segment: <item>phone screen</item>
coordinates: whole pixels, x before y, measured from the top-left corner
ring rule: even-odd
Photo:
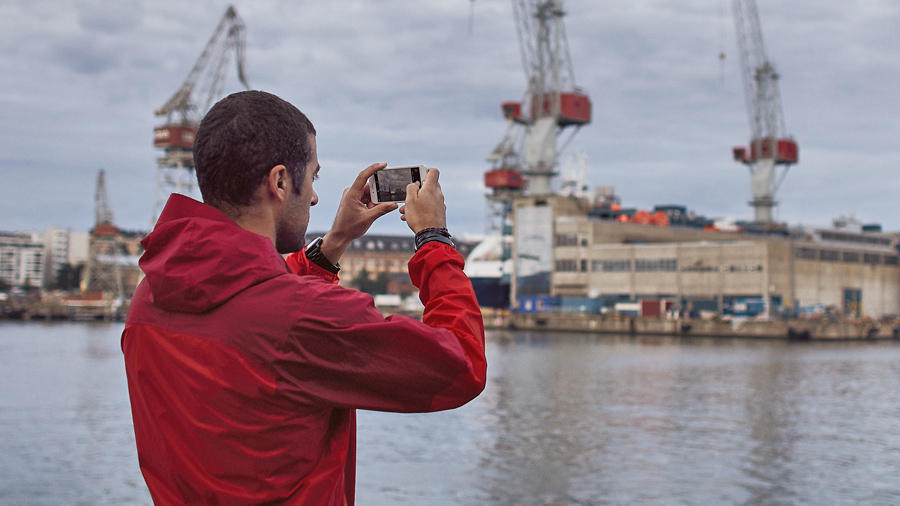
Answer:
[[[419,166],[409,166],[411,167],[388,168],[380,170],[374,174],[375,190],[378,202],[402,202],[406,200],[406,187],[411,183],[417,183],[421,188],[421,175]]]

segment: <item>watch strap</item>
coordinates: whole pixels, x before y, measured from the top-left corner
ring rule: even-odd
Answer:
[[[455,248],[455,244],[452,240],[450,235],[446,228],[427,228],[416,233],[415,238],[415,248],[417,252],[424,244],[430,242],[441,242]]]
[[[309,243],[305,249],[305,255],[310,262],[336,275],[341,268],[339,263],[332,264],[324,255],[320,249],[323,238],[319,237]]]

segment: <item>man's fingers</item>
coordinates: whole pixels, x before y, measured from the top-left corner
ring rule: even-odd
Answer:
[[[390,202],[388,203],[382,203],[377,205],[370,209],[371,212],[377,213],[378,217],[385,215],[391,212],[399,207],[397,203]]]
[[[406,196],[407,201],[410,199],[416,199],[420,190],[418,184],[414,183],[407,184],[406,190],[407,198]]]
[[[438,169],[434,168],[429,168],[426,174],[426,178],[423,184],[423,186],[439,185],[438,181],[440,173]]]
[[[376,163],[369,166],[358,174],[358,175],[354,182],[352,187],[358,190],[366,186],[367,180],[371,176],[376,172],[386,167],[387,163],[382,162],[380,163]]]

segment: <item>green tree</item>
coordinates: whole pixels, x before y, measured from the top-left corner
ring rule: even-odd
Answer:
[[[362,292],[373,295],[386,293],[388,282],[388,278],[387,273],[381,272],[372,280],[370,273],[364,268],[359,271],[357,275],[353,280],[354,285]]]
[[[80,265],[74,266],[68,263],[64,263],[60,269],[56,281],[58,289],[68,291],[76,290],[80,288],[82,273],[84,265]]]

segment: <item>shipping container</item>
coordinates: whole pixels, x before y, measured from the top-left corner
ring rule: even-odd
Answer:
[[[661,300],[657,299],[642,299],[640,302],[641,305],[640,314],[643,317],[659,317],[663,313]]]
[[[651,299],[647,298],[640,301],[640,316],[653,318],[656,317],[658,318],[667,316],[669,312],[674,310],[676,305],[676,300],[671,298],[667,299]]]
[[[614,307],[616,313],[622,315],[627,316],[631,316],[636,317],[640,315],[641,305],[639,302],[617,302]]]

